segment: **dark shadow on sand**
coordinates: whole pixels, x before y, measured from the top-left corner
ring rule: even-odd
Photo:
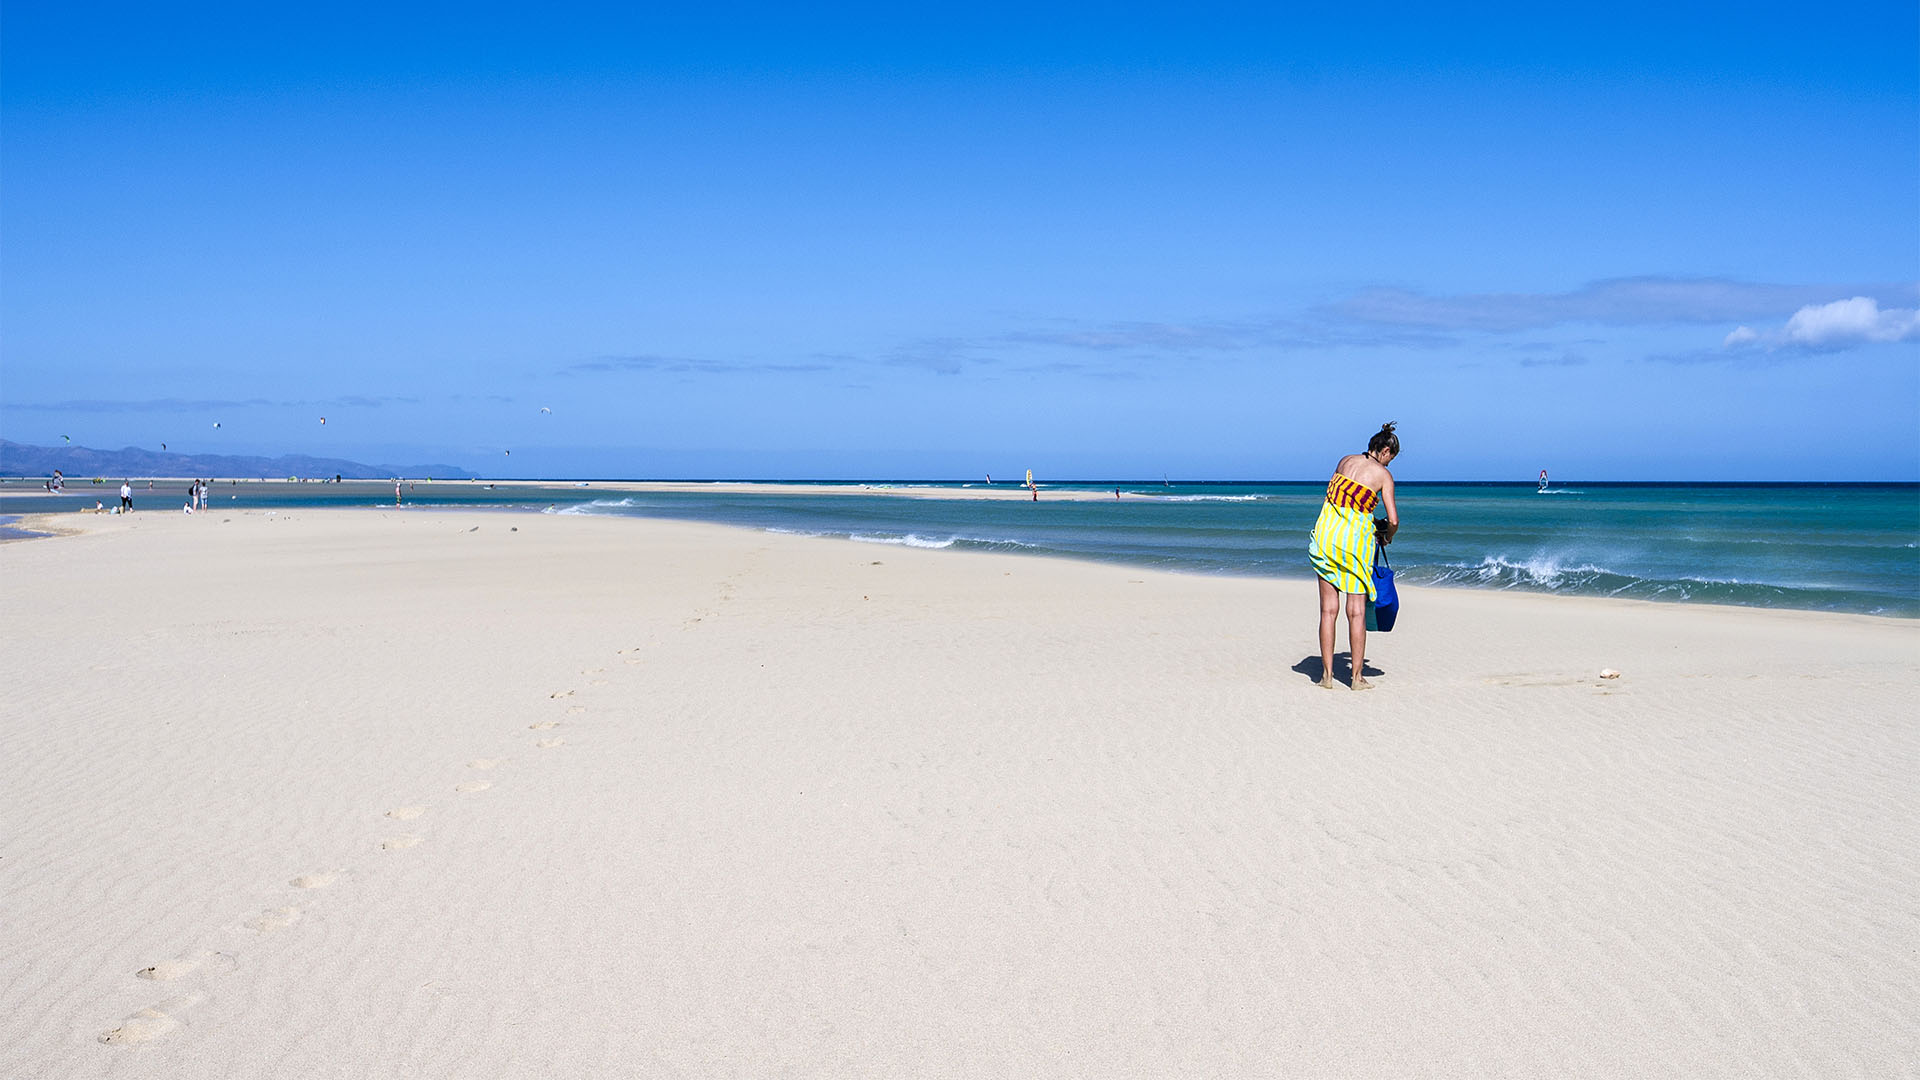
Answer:
[[[1317,683],[1321,680],[1323,671],[1321,658],[1317,654],[1309,656],[1292,666],[1291,670],[1304,675],[1312,682]],[[1339,652],[1334,655],[1334,676],[1337,682],[1351,685],[1352,675],[1351,652]],[[1365,663],[1364,676],[1371,678],[1385,674],[1370,660]]]

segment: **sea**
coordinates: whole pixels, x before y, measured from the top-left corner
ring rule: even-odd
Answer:
[[[1920,484],[1839,484],[1558,482],[1544,490],[1528,484],[1402,481],[1396,487],[1402,530],[1385,551],[1399,583],[1433,586],[1920,617]],[[808,482],[811,492],[780,483],[710,482],[713,489],[633,493],[605,489],[606,481],[556,481],[528,486],[459,481],[417,483],[405,494],[408,508],[513,508],[529,512],[703,521],[774,532],[930,549],[993,551],[1110,562],[1186,573],[1310,578],[1305,549],[1323,497],[1324,482],[1213,482],[1154,480],[1043,484],[1037,501],[957,498],[985,482]],[[392,484],[244,484],[216,487],[214,509],[331,506],[392,507]],[[91,506],[96,489],[71,483],[65,496],[33,496],[41,481],[0,483],[9,515]],[[136,491],[134,500],[178,512],[181,495]],[[929,497],[874,497],[884,487]],[[1060,498],[1063,491],[1095,494],[1092,500]]]

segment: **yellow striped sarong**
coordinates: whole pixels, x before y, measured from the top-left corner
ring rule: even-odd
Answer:
[[[1376,597],[1373,575],[1376,538],[1372,512],[1378,497],[1376,492],[1343,475],[1335,474],[1329,483],[1325,500],[1309,546],[1309,556],[1317,575],[1330,583],[1340,592],[1350,594],[1366,593],[1370,601]]]

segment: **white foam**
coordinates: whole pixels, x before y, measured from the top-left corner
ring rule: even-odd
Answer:
[[[852,534],[848,538],[857,542],[895,545],[931,549],[942,549],[951,547],[959,538],[949,537],[943,540],[938,540],[913,534],[907,534],[903,536],[892,536],[865,534]]]
[[[586,503],[569,505],[563,508],[548,507],[541,509],[542,513],[561,515],[588,515],[611,509],[628,508],[645,504],[636,502],[630,498],[615,499],[597,499]]]
[[[1448,564],[1449,572],[1441,575],[1441,580],[1455,582],[1477,581],[1481,585],[1509,588],[1519,585],[1533,585],[1552,590],[1566,583],[1568,577],[1576,575],[1604,575],[1625,576],[1592,564],[1567,565],[1553,556],[1537,555],[1521,560],[1510,559],[1502,554],[1484,557],[1480,564]]]

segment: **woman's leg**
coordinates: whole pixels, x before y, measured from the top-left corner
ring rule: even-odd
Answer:
[[[1347,596],[1347,611],[1352,661],[1351,687],[1355,690],[1369,689],[1371,685],[1363,678],[1366,635],[1365,623],[1367,594],[1357,593]]]
[[[1320,686],[1332,689],[1334,682],[1332,662],[1339,606],[1339,594],[1332,584],[1322,577],[1318,580],[1320,613],[1319,626],[1319,640],[1323,669]]]

